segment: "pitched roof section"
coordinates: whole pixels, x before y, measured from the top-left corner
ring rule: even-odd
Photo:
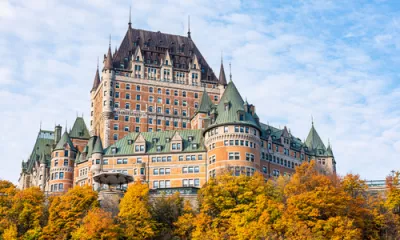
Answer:
[[[257,123],[253,117],[251,113],[245,111],[244,106],[244,102],[242,98],[233,81],[230,81],[227,86],[223,94],[217,107],[217,116],[215,121],[212,125],[220,124],[235,123],[240,123],[245,124],[252,125],[258,128],[260,128]],[[240,120],[239,113],[243,114],[243,120]]]
[[[214,105],[208,94],[206,90],[204,89],[202,96],[201,101],[199,108],[197,112],[202,113],[209,113]]]
[[[325,152],[326,150],[326,148],[323,142],[317,132],[314,126],[314,124],[313,123],[309,133],[305,143],[307,147],[311,150],[315,151],[316,150]]]
[[[193,55],[197,56],[199,63],[203,69],[201,69],[201,80],[217,83],[218,81],[214,73],[191,38],[184,36],[175,35],[138,29],[136,29],[129,27],[127,32],[117,52],[113,58],[113,66],[119,69],[122,63],[126,69],[130,66],[128,61],[131,61],[132,53],[134,53],[138,46],[140,47],[145,64],[155,65],[154,64],[155,59],[158,63],[155,67],[159,67],[159,65],[165,57],[165,52],[169,50],[170,57],[173,63],[173,68],[181,69],[185,71],[188,70],[189,65],[192,61]]]
[[[183,130],[155,132],[142,132],[140,133],[132,132],[123,138],[119,140],[104,150],[106,156],[127,155],[131,155],[138,154],[134,152],[134,142],[137,138],[139,134],[142,135],[145,140],[146,144],[146,154],[158,154],[171,153],[171,141],[177,132],[182,139],[183,146],[182,153],[202,152],[206,151],[204,147],[203,142],[202,130],[195,130]],[[117,152],[115,154],[111,152],[113,148],[117,148]],[[157,146],[161,146],[161,150],[157,152]],[[189,137],[193,137],[191,141],[189,141]],[[197,144],[196,148],[193,144]]]
[[[95,91],[98,87],[100,83],[99,70],[98,66],[97,68],[94,80],[92,89],[91,90],[91,91]]]
[[[90,137],[90,135],[83,118],[81,117],[77,117],[74,124],[72,129],[69,133],[69,137],[71,138],[84,139],[89,139]]]
[[[93,153],[103,153],[103,148],[101,140],[99,137],[96,137],[96,141],[94,146],[92,154]]]
[[[54,150],[63,150],[66,144],[69,145],[70,149],[74,151],[76,151],[75,147],[74,147],[72,142],[67,132],[64,132],[64,133],[57,144]]]
[[[40,161],[41,156],[44,154],[46,157],[46,165],[50,165],[50,157],[52,150],[52,149],[54,142],[54,131],[40,130],[37,137],[34,147],[28,160],[25,164],[25,165],[27,172],[30,172],[35,164],[35,161]]]
[[[219,78],[219,84],[226,86],[227,84],[226,77],[224,69],[223,62],[221,61],[220,73]]]

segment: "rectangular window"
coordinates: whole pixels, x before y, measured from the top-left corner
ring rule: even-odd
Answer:
[[[121,159],[117,159],[117,164],[123,164],[123,160]]]
[[[103,159],[103,165],[108,165],[108,159]]]
[[[153,181],[153,188],[158,188],[159,186],[159,182],[157,181]]]
[[[156,169],[153,169],[153,175],[158,175],[159,173],[159,172],[158,168],[154,168]]]
[[[59,175],[59,179],[64,179],[64,172],[60,172]]]
[[[203,155],[198,155],[198,160],[203,160]]]
[[[198,179],[194,179],[194,185],[195,187],[199,187],[200,185],[200,180]]]
[[[172,172],[171,171],[170,168],[165,168],[165,174],[168,175]]]
[[[64,161],[64,166],[68,166],[69,162],[66,158]]]
[[[199,166],[195,166],[194,168],[194,172],[197,173],[199,173]]]
[[[182,173],[188,173],[188,168],[187,167],[183,167],[182,169]]]
[[[166,188],[170,188],[171,187],[171,183],[170,180],[165,180],[165,186]]]

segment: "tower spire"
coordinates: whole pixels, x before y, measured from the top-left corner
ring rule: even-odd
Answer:
[[[188,17],[188,38],[191,39],[191,35],[190,26],[190,14]]]
[[[232,82],[232,74],[231,67],[231,63],[229,63],[230,73],[230,82]]]
[[[130,5],[129,14],[129,20],[128,25],[130,29],[131,27],[131,7]]]

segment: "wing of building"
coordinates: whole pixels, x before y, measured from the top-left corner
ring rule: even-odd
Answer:
[[[231,76],[228,83],[222,61],[218,79],[190,36],[180,36],[131,28],[130,24],[119,48],[112,53],[110,44],[105,55],[102,68],[97,67],[92,87],[90,91],[91,97],[90,132],[81,116],[77,118],[71,130],[63,132],[61,126],[56,126],[54,131],[40,130],[32,153],[27,160],[23,162],[20,177],[20,187],[40,186],[43,190],[53,192],[65,191],[76,185],[90,185],[97,189],[106,188],[106,184],[93,180],[96,175],[113,172],[132,176],[135,181],[146,181],[152,189],[175,189],[188,187],[199,188],[211,178],[228,171],[235,175],[252,175],[259,171],[266,179],[282,175],[290,176],[296,167],[305,161],[316,160],[322,172],[335,173],[336,164],[331,145],[325,147],[313,123],[305,143],[295,136],[286,127],[279,129],[263,123],[257,114],[255,106],[244,101]]]

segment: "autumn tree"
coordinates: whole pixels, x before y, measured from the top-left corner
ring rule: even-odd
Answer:
[[[76,186],[63,195],[51,197],[50,200],[49,215],[48,224],[43,231],[43,239],[68,239],[71,237],[71,233],[75,231],[80,225],[84,217],[85,217],[89,210],[99,207],[98,196],[96,192],[92,190],[90,186]]]
[[[128,187],[127,191],[124,196],[121,200],[120,205],[120,211],[118,215],[120,221],[123,229],[124,234],[127,239],[148,239],[156,235],[156,222],[152,218],[150,211],[149,198],[149,189],[147,184],[143,184],[139,181],[138,181]]]
[[[189,201],[188,200],[184,202],[184,205],[182,213],[173,224],[175,228],[174,229],[174,234],[179,237],[183,240],[187,240],[192,238],[192,233],[194,229],[194,222],[196,218],[195,212],[192,207]]]
[[[175,229],[174,222],[176,222],[178,218],[182,213],[183,209],[183,200],[180,196],[179,192],[176,192],[174,195],[168,196],[163,195],[160,197],[154,199],[152,204],[151,213],[154,220],[157,224],[157,229],[158,235],[164,239],[168,238],[168,239],[172,238]]]
[[[103,240],[114,239],[118,239],[121,233],[118,225],[115,224],[110,212],[107,212],[99,208],[94,208],[89,210],[87,214],[83,219],[82,223],[72,234],[72,239],[79,240],[101,239]]]
[[[242,176],[236,177],[229,174],[225,174],[214,179],[210,179],[208,183],[200,190],[199,194],[200,214],[196,216],[195,229],[192,234],[193,239],[204,239],[204,236],[208,236],[208,239],[224,239],[228,238],[237,239],[268,238],[276,236],[276,231],[274,226],[281,215],[283,205],[279,202],[280,198],[280,193],[275,189],[273,185],[265,181],[261,175],[257,173],[254,177]]]
[[[15,186],[15,185],[8,181],[2,180],[0,180],[0,236],[2,235],[4,231],[10,227],[12,227],[12,222],[10,221],[9,214],[9,210],[11,209],[13,200],[13,196],[16,194],[17,190]]]

